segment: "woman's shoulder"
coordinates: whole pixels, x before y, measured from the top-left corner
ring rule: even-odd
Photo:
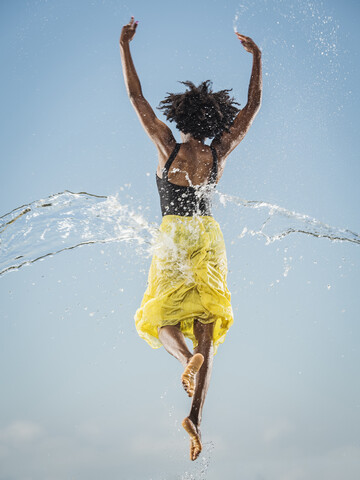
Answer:
[[[177,146],[178,145],[175,139],[169,139],[169,141],[161,145],[157,146],[158,154],[158,162],[159,168],[163,169],[167,161]]]

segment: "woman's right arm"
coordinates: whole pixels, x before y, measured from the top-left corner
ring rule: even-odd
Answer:
[[[216,149],[220,159],[225,160],[228,155],[235,149],[245,136],[260,108],[262,95],[262,75],[261,54],[260,50],[252,39],[236,32],[236,34],[241,42],[246,51],[253,54],[253,61],[252,70],[248,93],[248,101],[244,108],[239,112],[230,128],[230,132],[224,132],[219,139],[214,139],[212,144]]]
[[[120,51],[123,69],[125,83],[128,95],[133,106],[138,116],[143,127],[151,139],[165,156],[168,155],[168,150],[174,146],[176,142],[169,127],[157,118],[152,108],[143,95],[140,81],[133,62],[130,50],[130,42],[135,35],[137,24],[132,17],[129,23],[123,27],[120,39]]]

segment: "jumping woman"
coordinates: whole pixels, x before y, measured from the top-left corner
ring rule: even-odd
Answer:
[[[129,23],[123,27],[120,39],[120,48],[124,77],[128,95],[144,129],[158,149],[158,162],[156,179],[163,219],[159,231],[155,251],[150,268],[147,288],[140,307],[135,314],[135,322],[138,333],[153,349],[162,346],[182,364],[184,370],[181,378],[184,389],[192,400],[190,413],[181,423],[190,437],[190,460],[197,459],[202,449],[200,427],[203,407],[210,380],[214,355],[233,322],[233,314],[226,282],[227,262],[224,242],[220,227],[211,215],[211,195],[223,173],[227,158],[246,135],[260,107],[262,90],[261,67],[261,52],[251,38],[235,33],[245,49],[254,56],[247,103],[241,111],[227,89],[213,93],[209,79],[197,87],[190,81],[182,82],[187,88],[184,93],[170,94],[161,102],[159,107],[170,122],[174,121],[181,135],[182,143],[177,143],[169,127],[157,118],[152,108],[143,95],[141,86],[130,52],[130,42],[134,37],[138,23],[132,17]],[[192,340],[194,348],[193,354],[187,347],[185,336]],[[212,139],[210,146],[204,143],[206,139]]]

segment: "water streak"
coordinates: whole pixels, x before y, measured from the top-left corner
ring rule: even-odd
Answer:
[[[102,196],[84,192],[76,193],[65,191],[17,208],[0,217],[0,276],[50,256],[85,245],[106,243],[125,242],[135,246],[138,253],[146,257],[152,253],[152,245],[158,231],[157,226],[151,223],[133,207],[119,202],[118,196]],[[262,201],[251,201],[217,192],[220,207],[231,205],[236,208],[236,215],[241,217],[245,210],[257,214],[245,223],[238,222],[234,227],[234,234],[240,239],[247,235],[256,236],[265,238],[267,244],[274,242],[294,233],[309,235],[318,238],[326,238],[332,241],[360,244],[360,236],[351,230],[332,227],[306,215],[290,211],[282,207]],[[241,231],[235,231],[240,226]]]
[[[348,242],[356,244],[360,244],[360,235],[348,229],[336,228],[315,219],[305,214],[301,214],[264,201],[251,201],[218,192],[220,203],[225,206],[229,203],[241,207],[253,209],[258,212],[260,216],[257,220],[260,225],[258,228],[249,228],[245,225],[242,231],[238,238],[241,238],[248,234],[252,236],[260,236],[266,238],[266,245],[279,240],[293,233],[298,233],[308,235],[319,238],[326,238],[333,241]]]
[[[143,217],[128,206],[119,202],[116,196],[103,196],[91,194],[84,192],[76,193],[65,191],[17,208],[0,218],[0,275],[53,255],[85,245],[116,242],[131,242],[137,246],[142,246],[146,251],[155,230]]]

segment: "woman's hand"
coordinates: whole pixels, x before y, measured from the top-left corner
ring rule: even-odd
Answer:
[[[253,54],[257,53],[261,53],[260,49],[258,47],[255,43],[251,38],[241,34],[237,32],[235,32],[237,36],[241,42],[246,51]]]
[[[120,44],[129,43],[133,38],[135,34],[138,24],[137,20],[135,23],[134,18],[135,17],[131,17],[131,19],[129,23],[122,28],[120,39]]]

